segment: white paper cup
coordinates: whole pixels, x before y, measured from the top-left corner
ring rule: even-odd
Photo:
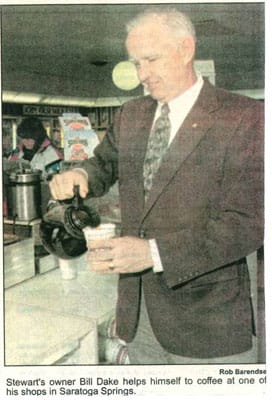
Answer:
[[[63,259],[59,258],[59,266],[61,274],[62,279],[67,280],[69,280],[76,279],[77,275],[77,268],[75,260],[71,259]]]
[[[111,223],[103,223],[96,227],[97,228],[87,227],[83,229],[83,230],[87,244],[90,241],[94,240],[107,239],[114,237],[116,234],[116,228],[115,224]]]

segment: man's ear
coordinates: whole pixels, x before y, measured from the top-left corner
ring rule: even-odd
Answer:
[[[195,51],[195,41],[192,36],[187,36],[184,38],[180,39],[179,46],[182,57],[184,64],[185,65],[189,64],[194,59]]]

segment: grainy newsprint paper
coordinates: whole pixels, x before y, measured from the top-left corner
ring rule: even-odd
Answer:
[[[211,82],[239,92],[241,82],[241,93],[266,102],[266,237],[264,254],[250,254],[249,258],[253,305],[257,327],[257,361],[253,364],[133,365],[126,363],[118,365],[107,360],[116,358],[116,354],[125,359],[121,343],[110,337],[113,312],[117,297],[117,277],[111,279],[86,272],[86,259],[84,255],[76,260],[77,276],[73,279],[64,280],[59,267],[53,268],[9,285],[6,282],[10,259],[6,252],[4,237],[7,217],[2,218],[2,264],[1,329],[0,398],[4,400],[39,399],[47,400],[169,398],[208,398],[216,396],[225,397],[268,398],[271,380],[270,372],[271,354],[269,310],[271,301],[270,254],[270,163],[271,90],[270,79],[271,64],[270,41],[270,2],[252,1],[172,1],[150,2],[116,1],[60,1],[56,2],[28,1],[2,1],[1,6],[1,63],[3,70],[1,82],[2,104],[2,148],[4,152],[6,131],[16,145],[15,125],[19,114],[38,116],[47,120],[60,116],[63,112],[81,112],[76,86],[80,86],[80,94],[84,87],[86,99],[88,80],[92,79],[80,58],[81,50],[97,49],[97,60],[90,60],[100,69],[99,84],[104,85],[103,70],[113,57],[112,48],[116,40],[114,25],[110,30],[112,12],[112,23],[123,23],[116,18],[116,10],[125,7],[128,14],[153,3],[158,5],[169,4],[182,6],[194,15],[199,34],[199,47],[206,50],[199,54],[200,61],[208,61],[202,65],[202,73],[207,75]],[[103,108],[103,99],[98,101],[94,92],[89,95],[89,119],[100,134],[111,120],[114,107],[131,95],[125,89],[119,99],[113,96]],[[13,48],[15,54],[20,54],[20,35],[23,43],[28,37],[30,49],[48,48],[47,31],[53,30],[57,14],[59,26],[63,26],[61,42],[57,36],[51,43],[52,52],[47,52],[47,60],[33,51],[33,70],[31,60],[18,62],[14,65],[7,49]],[[78,53],[77,66],[79,78],[72,84],[74,103],[64,102],[67,93],[65,81],[73,69],[69,65],[71,58],[67,37],[78,39]],[[108,55],[103,54],[95,34],[97,27],[90,28],[89,23],[79,18],[80,6],[89,7],[88,13],[97,13],[97,25],[103,25],[108,36]],[[67,70],[65,79],[56,76],[59,60],[67,57]],[[40,57],[40,64],[48,63],[48,77],[41,76],[36,57]],[[217,57],[218,37],[226,48],[226,57]],[[45,96],[49,98],[53,87],[57,88],[56,102],[44,101]],[[28,254],[27,239],[19,250],[19,258]],[[20,99],[20,81],[28,82],[29,91],[22,84],[22,91],[29,95]],[[106,208],[116,202],[116,193],[103,203]],[[39,24],[35,16],[39,14],[42,9],[46,23]],[[34,222],[29,227],[30,236],[38,230]],[[84,31],[91,32],[93,28],[94,38],[84,36]],[[44,85],[38,94],[37,83],[40,79]],[[237,51],[236,41],[244,48],[241,52]],[[17,100],[10,97],[17,87]],[[69,7],[70,24],[67,24],[67,7]],[[14,15],[17,15],[17,25],[14,29]],[[82,30],[82,39],[77,35],[78,29]],[[236,62],[239,67],[239,74],[233,66]],[[232,19],[232,24],[225,23],[225,19]],[[5,194],[1,201],[5,208]],[[250,11],[253,7],[257,10],[255,14]],[[32,262],[25,257],[24,263]],[[203,46],[204,41],[208,42],[209,46]],[[34,17],[30,21],[29,12]],[[257,77],[254,68],[259,71]],[[47,79],[48,92],[45,85]],[[263,270],[265,264],[265,280]]]

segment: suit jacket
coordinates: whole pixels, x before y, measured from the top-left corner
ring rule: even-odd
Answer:
[[[248,350],[251,346],[253,326],[249,276],[245,257],[260,247],[263,241],[263,108],[262,103],[215,88],[206,81],[198,99],[174,138],[155,178],[146,205],[144,201],[143,176],[143,163],[149,135],[157,103],[149,96],[131,101],[122,106],[113,126],[95,152],[96,158],[86,161],[84,165],[89,175],[91,196],[101,196],[118,178],[119,184],[122,234],[156,239],[164,269],[163,273],[155,274],[152,269],[136,274],[121,274],[119,279],[117,313],[117,331],[120,337],[128,342],[132,341],[136,333],[141,289],[144,291],[149,316],[155,336],[165,349],[176,354],[192,357],[216,357],[234,354]]]

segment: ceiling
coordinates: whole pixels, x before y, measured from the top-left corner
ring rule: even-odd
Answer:
[[[92,99],[104,99],[130,97],[142,93],[140,87],[131,91],[126,91],[116,88],[112,81],[112,70],[117,63],[127,58],[124,46],[125,34],[124,24],[139,11],[146,8],[147,4],[105,4],[72,5],[40,5],[2,6],[2,85],[3,93],[37,93],[46,96],[55,96]],[[196,59],[213,59],[215,63],[216,81],[217,85],[231,90],[264,89],[264,3],[206,3],[182,4],[178,3],[175,7],[189,14],[195,24],[198,39]]]

